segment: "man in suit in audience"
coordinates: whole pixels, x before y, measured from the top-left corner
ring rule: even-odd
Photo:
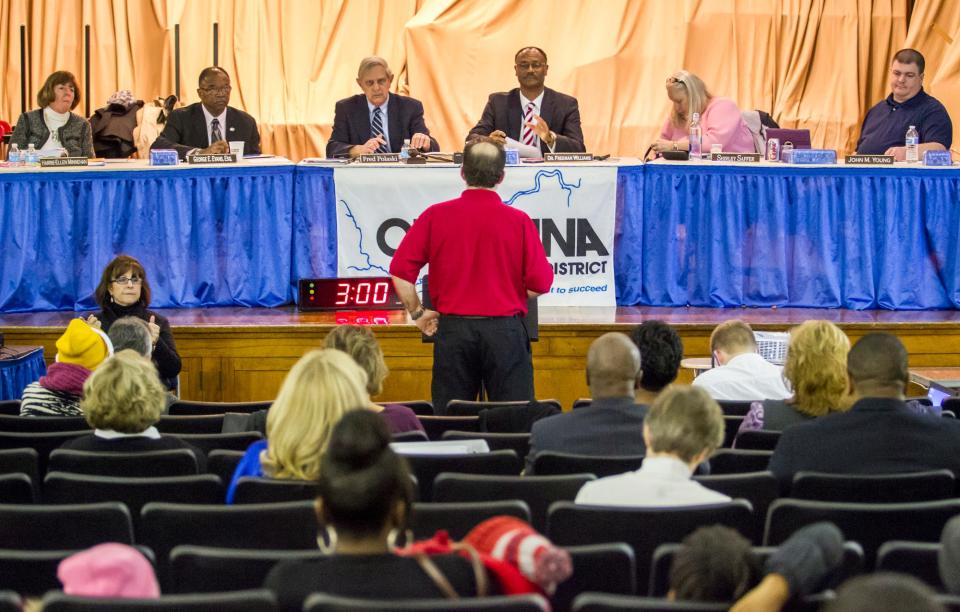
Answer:
[[[895,336],[882,333],[871,333],[860,339],[849,352],[847,362],[848,388],[855,402],[849,411],[830,415],[791,427],[784,431],[768,466],[785,489],[789,487],[795,474],[800,471],[857,474],[886,474],[948,469],[960,477],[960,424],[956,420],[911,413],[905,402],[905,393],[909,380],[909,375],[906,349]]]
[[[585,148],[577,99],[544,87],[548,68],[546,52],[537,47],[524,47],[515,56],[515,71],[520,87],[510,91],[491,94],[480,120],[471,130],[467,137],[468,142],[479,136],[487,136],[505,145],[508,138],[539,149],[542,153],[553,152],[584,152]]]
[[[357,82],[363,93],[338,101],[335,107],[335,115],[332,133],[326,147],[326,157],[356,157],[362,154],[400,152],[405,139],[409,139],[412,146],[423,151],[439,151],[439,146],[425,125],[423,104],[418,100],[390,92],[390,87],[394,76],[383,57],[371,56],[362,60],[358,72]]]
[[[703,388],[716,400],[742,400],[785,399],[791,397],[792,393],[786,388],[781,368],[769,362],[759,355],[753,330],[746,322],[734,319],[718,325],[711,334],[711,354],[717,366],[701,374],[694,379],[693,385]]]
[[[200,73],[198,89],[199,102],[171,112],[159,137],[151,144],[151,149],[176,149],[181,160],[192,154],[225,154],[230,152],[229,141],[244,141],[244,154],[260,154],[260,137],[255,119],[250,115],[238,109],[228,106],[232,89],[229,75],[221,67],[207,67]]]
[[[648,407],[635,403],[634,395],[642,375],[640,352],[627,335],[613,332],[602,335],[591,344],[587,357],[587,381],[592,397],[591,406],[539,420],[533,424],[526,471],[531,474],[536,453],[547,451],[593,455],[642,455],[645,451],[643,436],[643,420]]]

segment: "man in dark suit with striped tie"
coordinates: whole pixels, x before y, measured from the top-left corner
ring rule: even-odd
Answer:
[[[338,101],[335,107],[335,116],[331,137],[326,147],[326,157],[356,157],[362,154],[399,152],[405,139],[410,139],[410,145],[423,151],[439,151],[439,144],[430,135],[424,121],[424,112],[422,103],[416,99],[390,92],[393,74],[382,57],[370,56],[361,61],[357,81],[364,93]]]
[[[548,68],[546,52],[537,47],[524,47],[515,56],[515,70],[520,86],[510,91],[491,94],[480,120],[467,136],[467,143],[478,136],[488,136],[503,146],[509,138],[539,149],[542,153],[553,152],[584,152],[585,148],[577,99],[544,87]]]

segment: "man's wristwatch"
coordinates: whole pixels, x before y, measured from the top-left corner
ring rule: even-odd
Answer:
[[[422,317],[425,312],[425,309],[423,305],[420,305],[418,308],[411,312],[410,311],[410,316],[413,321],[417,321],[418,319]]]
[[[557,137],[556,133],[551,130],[552,131],[549,132],[550,140],[547,144],[549,145],[547,146],[552,146],[556,145]]]

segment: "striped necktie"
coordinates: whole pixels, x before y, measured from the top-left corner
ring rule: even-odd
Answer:
[[[379,135],[384,137],[384,141],[385,139],[382,120],[382,112],[380,106],[373,109],[373,118],[371,124],[371,137],[375,137]],[[376,150],[375,153],[388,153],[385,144],[381,144]]]
[[[523,118],[523,125],[521,133],[521,142],[525,145],[539,147],[539,139],[535,132],[528,124],[534,122],[535,106],[533,102],[528,102]]]
[[[219,120],[217,118],[213,118],[211,122],[210,141],[211,145],[216,142],[223,140],[222,134],[220,128]]]

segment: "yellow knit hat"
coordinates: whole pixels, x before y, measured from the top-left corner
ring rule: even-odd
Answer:
[[[113,354],[112,343],[106,334],[88,324],[83,319],[77,318],[70,321],[65,332],[56,342],[57,352],[56,361],[62,363],[69,363],[79,365],[89,370],[93,370],[108,357]]]

